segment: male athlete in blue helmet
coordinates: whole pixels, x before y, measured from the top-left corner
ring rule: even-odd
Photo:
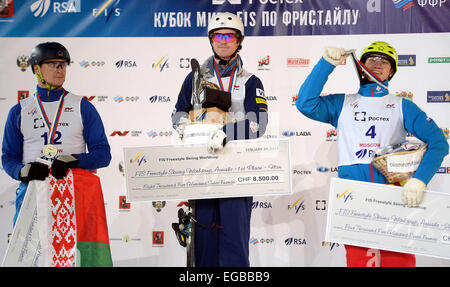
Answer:
[[[214,56],[209,57],[201,67],[205,80],[219,86],[222,91],[231,93],[231,106],[228,111],[233,117],[233,121],[226,124],[211,136],[207,144],[207,148],[210,153],[214,153],[222,149],[226,143],[232,140],[258,138],[264,134],[267,123],[267,104],[262,83],[259,78],[243,69],[243,62],[238,53],[244,37],[244,27],[240,18],[232,13],[221,13],[211,19],[208,26],[208,35]],[[195,266],[249,266],[249,248],[250,224],[252,197],[243,197],[239,198],[225,198],[196,200],[196,220],[206,227],[197,225],[195,233]],[[173,124],[179,135],[183,138],[184,126],[190,122],[188,112],[193,109],[192,98],[192,72],[184,80],[172,117]]]
[[[319,96],[330,75],[337,65],[341,64],[349,54],[343,48],[327,47],[324,54],[300,88],[296,106],[301,113],[310,118],[319,121],[332,124],[338,130],[338,177],[343,178],[378,183],[387,183],[387,179],[371,164],[372,158],[377,146],[381,148],[404,141],[408,132],[429,145],[427,151],[413,177],[409,179],[403,187],[403,202],[410,207],[417,206],[421,202],[426,186],[440,166],[443,159],[448,153],[449,147],[441,129],[419,108],[411,101],[389,94],[387,89],[389,81],[397,71],[398,55],[394,48],[387,43],[379,41],[373,43],[364,49],[360,60],[378,81],[372,81],[366,74],[361,74],[361,85],[357,94],[334,94],[327,96]],[[415,255],[380,250],[381,266],[415,266]],[[367,266],[372,257],[372,253],[366,248],[346,245],[348,266]],[[370,143],[369,153],[358,153],[362,143]]]
[[[2,146],[2,165],[8,175],[21,182],[17,191],[16,200],[16,213],[14,217],[14,224],[17,218],[29,181],[34,180],[44,180],[51,173],[55,178],[60,179],[66,175],[69,168],[79,168],[93,170],[108,166],[111,160],[110,147],[107,140],[101,118],[94,106],[87,100],[68,91],[63,88],[66,76],[66,69],[70,62],[70,54],[64,46],[56,42],[46,42],[38,45],[32,50],[29,61],[33,73],[37,78],[37,89],[33,96],[24,99],[10,109],[6,122]],[[51,168],[37,159],[42,159],[52,162]]]

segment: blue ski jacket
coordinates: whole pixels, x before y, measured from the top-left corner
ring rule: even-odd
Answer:
[[[103,123],[96,109],[90,102],[83,98],[81,101],[80,106],[83,127],[83,135],[88,151],[87,153],[74,154],[79,160],[78,168],[92,170],[108,166],[111,160],[110,147],[104,129]],[[21,105],[19,103],[12,107],[7,117],[2,145],[2,154],[1,158],[3,167],[7,174],[13,178],[19,181],[19,173],[21,168],[27,163],[23,161],[23,151],[24,139],[21,130]],[[37,91],[42,102],[51,102],[58,101],[63,93],[63,89],[49,91],[38,86]]]
[[[439,168],[444,158],[449,153],[449,145],[441,129],[415,104],[411,101],[403,98],[401,102],[402,107],[403,127],[406,131],[410,133],[422,141],[428,144],[427,150],[420,164],[413,177],[419,179],[428,184],[431,179]],[[330,124],[337,128],[346,95],[344,94],[333,94],[326,96],[320,96],[324,86],[335,67],[323,58],[321,58],[300,88],[296,104],[297,108],[302,114],[311,119]],[[338,175],[340,178],[379,183],[386,183],[387,179],[377,170],[370,164],[351,164],[338,166]],[[361,85],[358,94],[364,97],[384,97],[388,95],[388,91],[375,83],[368,83],[370,84]],[[388,85],[388,80],[383,84]]]

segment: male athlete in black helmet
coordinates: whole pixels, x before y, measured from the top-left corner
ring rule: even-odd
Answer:
[[[51,173],[56,179],[62,179],[66,174],[69,168],[79,168],[93,170],[108,166],[111,160],[110,147],[107,140],[101,118],[93,105],[85,99],[70,92],[63,88],[66,76],[67,68],[71,61],[68,50],[58,42],[46,42],[39,44],[32,50],[29,61],[33,73],[37,78],[37,87],[35,93],[31,96],[22,100],[11,108],[6,122],[2,146],[2,164],[4,169],[12,178],[21,181],[16,198],[16,213],[13,220],[15,224],[26,191],[28,182],[34,180],[44,180]],[[42,163],[40,159],[52,162],[51,167]]]

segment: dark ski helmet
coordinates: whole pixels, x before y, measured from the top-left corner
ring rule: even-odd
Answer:
[[[67,49],[61,44],[57,42],[46,42],[36,45],[38,46],[34,47],[29,58],[29,62],[32,71],[34,75],[33,65],[40,65],[44,60],[51,59],[62,59],[66,61],[69,66],[71,61],[69,53]]]

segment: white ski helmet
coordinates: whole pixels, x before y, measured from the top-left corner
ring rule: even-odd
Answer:
[[[209,22],[208,27],[208,37],[211,37],[212,33],[216,30],[221,29],[225,29],[227,28],[232,29],[241,34],[237,37],[239,38],[243,38],[244,36],[244,26],[241,20],[237,15],[228,12],[224,12],[219,14],[212,17]]]

